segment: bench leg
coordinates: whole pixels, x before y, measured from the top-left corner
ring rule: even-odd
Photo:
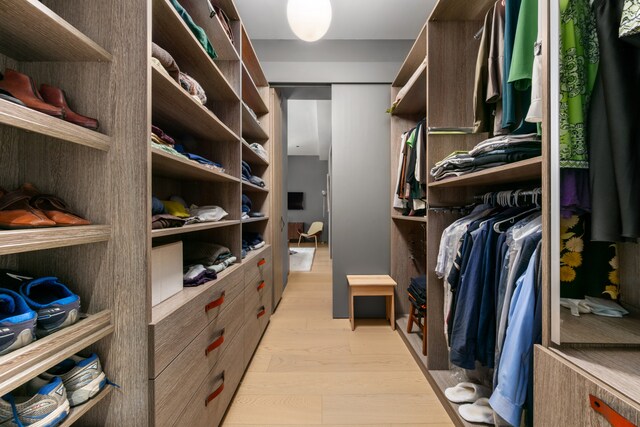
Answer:
[[[351,326],[352,331],[356,330],[355,329],[354,316],[354,298],[351,289],[349,291],[349,315]]]
[[[411,333],[412,332],[413,324],[415,321],[414,315],[415,311],[415,309],[412,304],[410,307],[410,312],[407,327],[407,333]]]
[[[391,310],[391,324],[392,330],[395,330],[396,329],[395,318],[395,312],[394,295],[393,293],[390,297],[391,303],[390,302]]]

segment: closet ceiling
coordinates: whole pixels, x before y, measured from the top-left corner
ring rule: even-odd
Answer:
[[[333,17],[330,29],[323,39],[328,40],[413,40],[424,24],[435,3],[435,0],[395,0],[391,2],[387,0],[331,0],[333,12]],[[289,27],[286,16],[287,0],[237,0],[236,3],[249,34],[252,39],[275,40],[298,40]]]
[[[319,156],[321,160],[327,160],[331,140],[331,100],[288,100],[288,115],[287,119],[288,143],[288,155],[293,156]]]

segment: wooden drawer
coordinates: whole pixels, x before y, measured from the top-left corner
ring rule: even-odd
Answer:
[[[261,251],[258,255],[251,257],[242,264],[244,268],[245,273],[245,277],[251,278],[262,274],[266,269],[272,268],[271,247],[267,247],[267,248]]]
[[[244,284],[243,268],[236,268],[205,288],[198,289],[194,288],[185,290],[199,292],[197,296],[176,309],[157,323],[149,326],[150,379],[154,379],[166,368],[191,341],[237,297],[242,295]]]
[[[240,332],[232,342],[229,348],[223,353],[221,361],[209,373],[197,389],[194,394],[174,425],[194,427],[203,426],[209,427],[218,426],[225,412],[242,377],[244,370],[242,355],[242,337]]]
[[[271,287],[266,287],[263,290],[262,301],[255,291],[249,288],[245,289],[245,313],[247,317],[244,329],[244,358],[245,366],[248,364],[256,349],[261,337],[269,322],[272,309]],[[248,304],[250,308],[246,308]]]
[[[580,427],[584,426],[597,427],[610,427],[610,423],[600,414],[590,407],[590,394],[601,400],[607,405],[624,417],[634,425],[640,425],[640,407],[637,402],[632,401],[577,367],[555,352],[537,345],[535,349],[534,404],[534,420],[536,426],[553,426]]]
[[[201,383],[203,378],[219,363],[232,344],[233,340],[243,341],[238,333],[244,324],[244,298],[237,297],[186,347],[156,379],[150,382],[153,399],[152,414],[156,426],[171,426],[189,402],[194,392]]]
[[[272,302],[272,280],[268,273],[272,270],[270,269],[263,274],[249,279],[245,279],[245,289],[244,293],[245,305],[245,314],[247,319],[256,313],[257,308],[268,305],[271,306]],[[272,313],[270,309],[268,313]]]

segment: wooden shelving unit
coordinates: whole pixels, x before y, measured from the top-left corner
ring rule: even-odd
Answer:
[[[236,142],[240,138],[212,112],[198,102],[185,91],[173,80],[167,77],[153,65],[152,70],[152,95],[153,101],[152,106],[153,122],[168,132],[171,131],[177,134],[188,134],[205,140],[227,142]]]
[[[190,15],[205,31],[218,56],[217,60],[226,61],[240,61],[239,53],[234,45],[228,37],[218,19],[210,16],[210,12],[206,2],[202,2],[194,0],[184,0],[180,3],[189,13]],[[228,10],[224,6],[222,10]],[[230,17],[230,19],[238,20],[238,18],[235,19]]]
[[[111,227],[106,225],[91,225],[87,226],[65,227],[57,227],[36,229],[16,230],[4,230],[0,231],[0,255],[16,254],[26,252],[48,249],[108,241],[110,239],[112,231]]]
[[[71,409],[68,416],[57,426],[62,427],[70,427],[76,422],[85,414],[91,409],[97,405],[106,397],[113,391],[114,387],[108,384],[98,395],[92,398],[84,404],[77,406]]]
[[[87,129],[22,106],[0,99],[0,124],[47,136],[64,141],[70,142],[104,151],[108,151],[111,145],[111,138],[104,134]]]
[[[392,215],[392,219],[395,220],[404,221],[423,222],[427,222],[427,217],[413,216]]]
[[[240,221],[236,220],[223,220],[215,222],[210,222],[186,225],[182,227],[169,228],[163,229],[157,229],[152,231],[152,237],[155,238],[173,236],[202,231],[231,226],[240,224]]]
[[[98,61],[107,62],[112,61],[112,55],[106,50],[88,37],[39,1],[35,0],[1,0],[0,5],[0,52],[18,61],[43,61],[86,62]]]
[[[181,158],[156,148],[151,148],[152,158],[152,163],[155,175],[172,178],[188,180],[201,181],[237,183],[240,179],[207,167],[196,162],[185,158]]]
[[[242,136],[253,141],[263,141],[268,139],[268,135],[261,125],[251,114],[248,109],[246,105],[242,102]]]
[[[582,314],[578,317],[571,315],[568,309],[562,308],[561,315],[561,339],[564,344],[571,345],[591,345],[595,344],[605,346],[636,346],[640,347],[640,316],[634,313],[620,318],[614,318],[599,316],[592,314]]]
[[[395,115],[424,115],[426,111],[426,100],[425,96],[426,92],[427,70],[424,69],[417,80],[410,87],[405,95],[397,105],[393,113]]]
[[[268,108],[266,102],[260,94],[257,86],[245,65],[243,63],[242,72],[242,100],[259,116],[268,112]]]
[[[427,40],[426,36],[427,32],[427,27],[425,24],[404,61],[392,84],[395,87],[401,87],[405,85],[424,60],[427,50]]]
[[[113,333],[114,329],[111,310],[106,310],[94,315],[90,315],[74,324],[51,335],[33,342],[27,346],[0,357],[0,393],[5,394],[69,357],[101,339]]]
[[[257,222],[268,221],[270,217],[266,216],[264,217],[254,218],[244,219],[240,221],[243,223],[252,223]]]
[[[242,61],[245,67],[250,74],[255,85],[262,87],[268,86],[268,81],[261,66],[252,43],[243,25],[241,31],[242,43],[243,47],[242,54]]]
[[[268,193],[269,191],[266,187],[262,187],[249,183],[245,181],[242,181],[242,183],[243,191],[248,192],[255,192]]]
[[[460,381],[455,377],[451,371],[447,370],[437,370],[433,371],[430,371],[427,377],[443,405],[456,425],[463,427],[472,427],[484,424],[476,424],[465,421],[459,414],[459,408],[461,405],[449,401],[444,394],[444,390],[447,388],[456,386]]]
[[[476,172],[471,173],[457,177],[444,179],[440,181],[434,182],[427,184],[431,188],[440,188],[463,187],[478,186],[495,185],[530,181],[540,179],[542,174],[542,156],[530,159],[521,161]]]
[[[242,140],[242,158],[246,161],[251,164],[255,164],[264,166],[268,166],[269,162],[252,150],[250,146],[246,141]]]

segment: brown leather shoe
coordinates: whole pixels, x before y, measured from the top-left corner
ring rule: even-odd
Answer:
[[[42,194],[33,184],[25,183],[19,191],[29,197],[31,207],[44,213],[48,219],[52,220],[56,226],[71,226],[90,225],[91,222],[70,211],[65,202],[61,199],[55,196]]]
[[[13,96],[24,103],[28,107],[35,110],[55,117],[64,118],[64,112],[62,108],[46,103],[38,92],[32,78],[9,68],[5,70],[4,78],[0,82],[0,88],[8,92]]]
[[[28,203],[31,197],[18,190],[9,193],[0,187],[0,228],[5,229],[15,229],[32,228],[51,227],[57,224],[48,218],[41,212],[36,210]]]
[[[95,119],[80,115],[71,110],[66,100],[66,96],[63,90],[59,88],[44,84],[42,84],[40,88],[40,92],[46,102],[52,105],[63,108],[65,115],[64,120],[68,121],[77,125],[94,130],[98,128],[99,124],[97,120]]]

